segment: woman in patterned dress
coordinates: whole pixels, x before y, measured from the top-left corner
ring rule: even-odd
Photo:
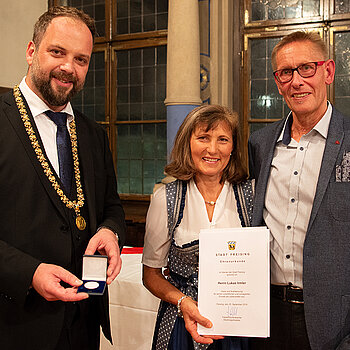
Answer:
[[[145,241],[143,257],[143,282],[147,289],[161,300],[154,335],[152,349],[157,350],[219,349],[232,350],[247,350],[247,339],[238,337],[204,336],[197,334],[197,323],[209,328],[212,326],[211,321],[201,315],[197,307],[198,287],[198,241],[200,229],[240,227],[249,226],[252,208],[253,190],[252,182],[247,179],[247,172],[243,158],[238,126],[238,115],[225,107],[214,105],[203,105],[190,112],[180,127],[176,136],[170,162],[165,168],[165,172],[172,179],[166,184],[162,184],[154,192],[147,215]]]

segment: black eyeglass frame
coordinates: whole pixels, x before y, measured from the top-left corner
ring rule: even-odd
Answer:
[[[276,79],[278,82],[283,84],[284,83],[290,82],[293,79],[294,73],[296,70],[300,76],[304,78],[307,78],[312,77],[316,74],[318,65],[319,66],[321,66],[327,61],[319,61],[315,62],[309,62],[302,64],[295,68],[286,68],[274,71],[273,74]],[[315,64],[315,70],[313,74],[308,76],[304,76],[300,73],[299,69],[302,67],[311,63],[314,64]],[[290,79],[285,81],[281,81],[279,77],[278,72],[280,72],[284,70],[291,70],[291,72]]]

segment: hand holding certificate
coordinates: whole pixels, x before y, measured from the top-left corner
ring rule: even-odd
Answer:
[[[270,274],[269,263],[270,256],[269,251],[269,230],[265,227],[252,227],[250,228],[212,229],[200,230],[199,247],[199,276],[198,305],[201,314],[213,323],[213,328],[206,328],[198,325],[198,334],[236,336],[269,337],[269,278]]]

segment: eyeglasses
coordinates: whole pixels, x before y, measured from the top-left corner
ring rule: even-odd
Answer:
[[[274,71],[273,74],[279,83],[286,83],[292,80],[294,71],[297,71],[300,76],[304,78],[308,78],[313,76],[316,74],[317,68],[317,67],[322,65],[326,62],[324,61],[320,61],[316,62],[310,62],[297,66],[299,67],[293,68],[287,68]]]

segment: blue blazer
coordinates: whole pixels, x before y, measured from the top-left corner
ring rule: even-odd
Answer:
[[[303,259],[303,281],[306,325],[311,347],[316,350],[331,349],[336,349],[345,337],[350,334],[350,179],[347,175],[345,181],[336,182],[336,168],[343,164],[343,174],[350,170],[350,118],[344,116],[333,107],[329,129],[317,185],[314,201],[304,244]],[[255,199],[253,213],[252,226],[264,225],[263,212],[267,182],[269,177],[276,142],[282,130],[285,118],[252,134],[249,140],[249,164],[251,177],[256,179]]]

